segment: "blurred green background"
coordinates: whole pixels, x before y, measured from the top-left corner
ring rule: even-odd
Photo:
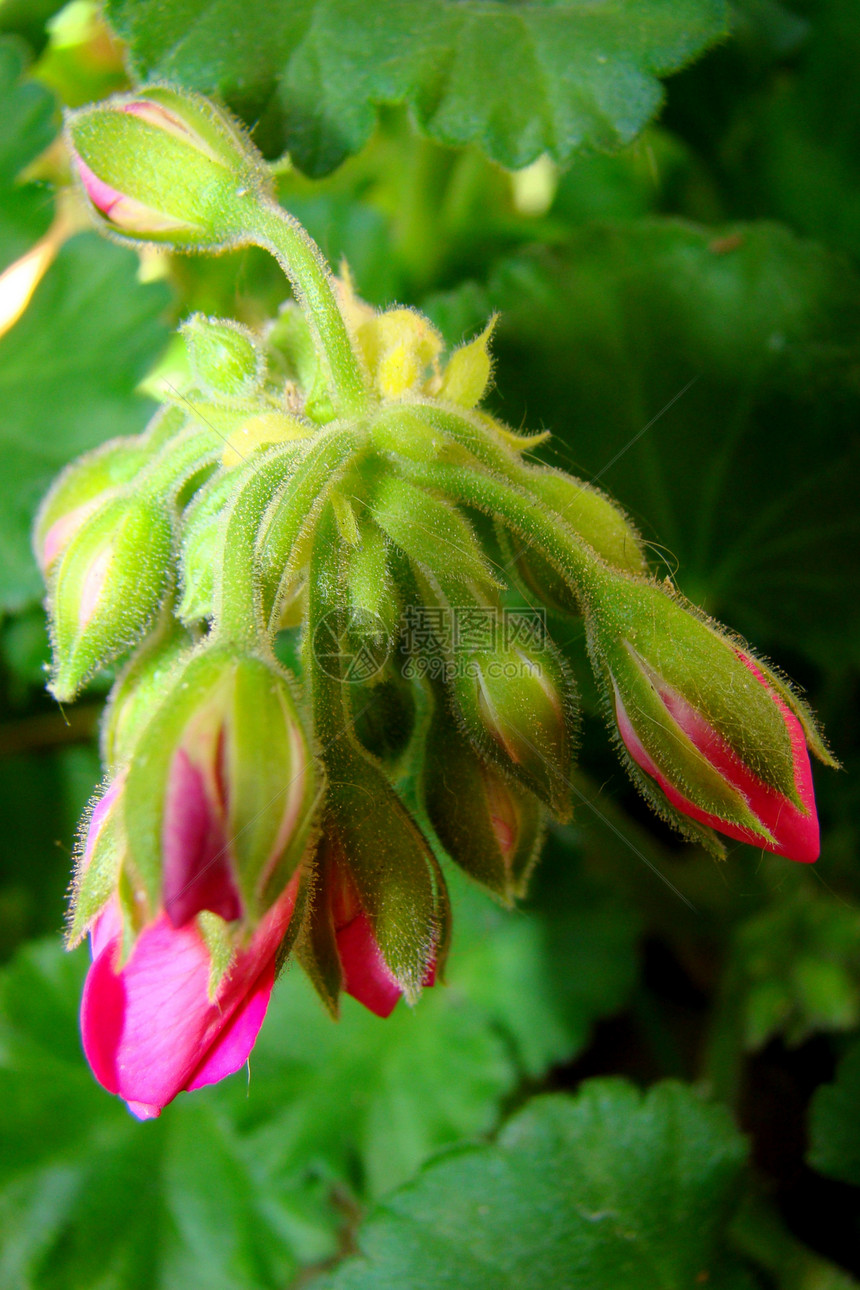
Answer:
[[[0,1286],[62,1290],[495,1287],[848,1287],[860,1273],[860,888],[856,697],[860,642],[858,477],[860,181],[860,13],[854,0],[617,5],[580,31],[574,5],[546,4],[571,24],[570,44],[542,50],[530,6],[391,2],[374,11],[346,0],[282,5],[111,0],[105,17],[89,1],[1,0],[0,10],[0,352]],[[62,107],[98,97],[149,74],[225,96],[277,162],[279,195],[369,302],[419,305],[454,346],[500,310],[492,408],[513,427],[553,431],[538,455],[610,490],[645,533],[654,566],[803,685],[845,770],[815,774],[824,846],[812,869],[732,843],[722,865],[679,841],[650,816],[624,777],[598,718],[577,623],[553,624],[585,690],[586,724],[573,824],[553,831],[529,900],[509,914],[454,874],[455,934],[448,982],[383,1023],[350,1001],[334,1026],[294,968],[281,980],[248,1073],[176,1101],[156,1123],[140,1125],[93,1081],[80,1050],[76,1010],[88,954],[65,955],[60,939],[76,822],[100,775],[95,740],[104,681],[64,713],[43,692],[47,639],[28,535],[34,507],[56,471],[84,448],[146,424],[158,378],[179,361],[170,328],[193,308],[260,323],[287,294],[277,266],[254,250],[210,260],[134,254],[90,232],[57,138]],[[446,38],[461,54],[442,91],[431,76]],[[568,73],[575,111],[554,113]],[[652,72],[673,74],[662,108]]]

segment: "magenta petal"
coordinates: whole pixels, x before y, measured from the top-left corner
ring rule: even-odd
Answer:
[[[344,927],[337,932],[336,939],[343,975],[343,986],[346,992],[355,998],[372,1012],[381,1017],[389,1017],[403,992],[391,976],[375,938],[366,914],[362,910]]]
[[[74,160],[80,174],[86,192],[95,207],[104,214],[109,216],[112,208],[122,198],[122,194],[101,180],[89,167],[77,153],[74,153]]]
[[[203,776],[181,747],[173,758],[164,815],[163,834],[163,896],[166,913],[175,927],[182,927],[205,908],[228,921],[241,918],[241,903],[231,872],[229,850],[220,818],[207,793]]]
[[[105,1088],[125,1099],[134,1114],[151,1118],[183,1089],[219,1078],[242,1053],[238,1065],[244,1061],[264,1016],[274,974],[275,955],[292,916],[299,879],[298,873],[275,905],[265,916],[247,948],[239,953],[213,1000],[209,996],[210,954],[194,922],[177,930],[163,913],[140,933],[129,960],[118,970],[120,943],[118,909],[115,900],[98,920],[101,947],[86,979],[81,1008],[81,1028],[85,1052],[95,1075]],[[234,1019],[245,1013],[231,1037]]]
[[[275,978],[274,958],[263,972],[246,1001],[236,1013],[230,1023],[217,1040],[186,1086],[188,1091],[216,1082],[240,1069],[247,1061],[265,1017]]]

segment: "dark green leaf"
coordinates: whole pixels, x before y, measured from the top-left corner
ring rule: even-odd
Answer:
[[[607,1290],[612,1287],[658,1290],[706,1285],[712,1290],[739,1290],[753,1285],[745,1270],[726,1250],[725,1226],[732,1210],[745,1148],[724,1110],[704,1104],[688,1089],[670,1082],[655,1087],[645,1096],[621,1080],[595,1080],[584,1085],[578,1097],[550,1096],[535,1099],[505,1127],[495,1144],[457,1151],[429,1165],[414,1182],[390,1196],[372,1212],[357,1236],[361,1253],[318,1284],[328,1290],[392,1290],[516,1290],[529,1285],[548,1290]]]
[[[860,1187],[860,1042],[856,1042],[848,1051],[838,1067],[835,1082],[821,1087],[816,1093],[811,1107],[809,1162],[823,1174]]]
[[[262,0],[109,0],[108,14],[117,31],[130,43],[137,73],[223,95],[250,123],[260,123],[260,137],[274,148],[288,148],[302,169],[319,174],[331,169],[368,140],[379,105],[408,103],[423,130],[445,144],[475,143],[502,165],[521,168],[545,151],[564,162],[582,147],[611,148],[630,141],[659,107],[662,95],[658,77],[674,71],[726,33],[727,12],[723,0],[619,0],[599,5],[547,0],[538,5],[519,0],[489,6],[481,0],[395,0],[369,7],[363,0],[305,0],[272,4]]]
[[[40,284],[24,315],[0,341],[0,397],[4,414],[0,429],[3,469],[0,479],[0,606],[16,609],[39,595],[41,584],[30,550],[30,531],[36,506],[58,470],[76,455],[111,437],[140,431],[152,407],[134,391],[163,346],[167,335],[162,319],[170,296],[164,284],[139,285],[136,280],[137,258],[132,252],[114,246],[94,234],[82,234],[66,244]]]
[[[4,123],[0,140],[0,272],[29,249],[30,245],[46,232],[53,215],[53,199],[46,184],[17,182],[21,171],[51,143],[58,127],[52,95],[39,83],[21,80],[25,60],[21,45],[13,39],[1,39],[0,44],[0,119]]]

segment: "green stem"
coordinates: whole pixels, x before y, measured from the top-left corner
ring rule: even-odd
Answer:
[[[523,540],[526,549],[533,546],[551,563],[578,597],[583,598],[602,583],[602,564],[561,518],[547,509],[545,503],[516,483],[486,472],[441,463],[423,464],[410,462],[406,470],[410,478],[426,487],[437,489],[458,503],[501,517],[507,526]]]
[[[256,202],[243,211],[239,231],[256,244],[267,250],[277,259],[289,281],[300,305],[304,309],[328,373],[331,396],[336,416],[358,414],[368,406],[369,392],[344,319],[337,302],[331,274],[319,249],[302,227],[290,214],[272,202]]]

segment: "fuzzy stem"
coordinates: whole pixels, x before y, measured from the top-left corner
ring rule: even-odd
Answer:
[[[328,372],[330,393],[336,416],[360,414],[367,406],[371,398],[343,316],[338,305],[330,272],[319,249],[299,223],[287,212],[272,202],[265,201],[243,209],[240,225],[241,233],[254,243],[269,251],[278,261],[292,287],[297,300],[306,313],[317,346]]]
[[[488,472],[464,468],[458,465],[409,463],[404,469],[410,478],[426,487],[437,489],[456,502],[498,516],[523,539],[527,547],[535,547],[553,566],[582,601],[602,583],[603,564],[561,519],[546,508],[545,504],[523,487]]]

